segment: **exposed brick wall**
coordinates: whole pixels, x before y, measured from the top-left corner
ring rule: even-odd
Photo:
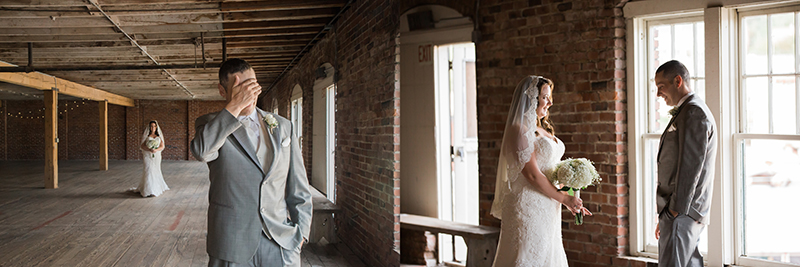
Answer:
[[[165,137],[166,147],[162,154],[163,159],[168,160],[194,160],[188,148],[191,140],[194,136],[194,123],[197,117],[213,112],[218,112],[224,108],[225,101],[176,101],[154,100],[137,100],[136,107],[129,107],[128,109],[139,114],[135,116],[129,116],[128,123],[132,123],[134,127],[128,126],[128,132],[134,134],[133,138],[129,138],[129,142],[133,141],[133,145],[128,145],[128,155],[135,154],[136,158],[141,158],[141,153],[139,149],[142,133],[152,120],[157,120]]]
[[[138,103],[141,114],[139,128],[140,142],[141,140],[141,135],[148,125],[151,120],[157,121],[165,137],[165,149],[161,152],[163,160],[186,160],[188,130],[187,125],[188,101],[172,101],[150,100],[142,100]]]
[[[164,158],[168,160],[189,160],[188,143],[194,132],[194,120],[200,115],[221,110],[224,106],[224,101],[168,101],[136,100],[136,107],[128,107],[109,105],[108,118],[109,159],[126,159],[133,160],[142,159],[139,148],[141,136],[148,122],[153,119],[158,120],[167,139],[167,148],[164,152]],[[0,160],[40,160],[44,158],[44,123],[41,100],[29,101],[5,101],[2,108],[7,110],[0,118],[1,140],[8,140],[8,155],[6,156],[5,142],[0,142]],[[59,109],[58,122],[58,156],[60,160],[97,160],[99,151],[98,142],[99,113],[97,101],[67,101],[61,100],[58,104]],[[16,118],[29,113],[32,118]],[[194,112],[190,114],[189,106],[195,106]],[[17,114],[15,118],[7,114]],[[191,126],[186,121],[191,121]]]
[[[481,41],[477,46],[477,63],[480,177],[481,199],[481,225],[499,225],[499,221],[488,214],[494,194],[497,158],[508,107],[515,85],[526,75],[536,74],[554,79],[554,106],[550,109],[557,134],[566,145],[566,157],[586,157],[594,162],[603,179],[601,184],[583,191],[584,204],[596,215],[585,220],[584,226],[575,226],[571,215],[567,212],[562,213],[565,224],[563,230],[564,243],[571,266],[612,266],[645,265],[640,262],[629,262],[615,256],[628,254],[628,205],[625,64],[625,22],[617,0],[569,1],[541,0],[521,1],[481,1],[479,13]]]
[[[108,104],[108,147],[109,159],[121,160],[125,159],[126,140],[125,136],[126,128],[126,108],[123,106]]]
[[[290,103],[291,93],[296,85],[300,85],[302,92],[303,104],[302,111],[303,121],[302,132],[303,130],[302,150],[304,162],[308,174],[311,174],[313,143],[312,144],[313,128],[313,100],[314,96],[313,87],[315,80],[315,73],[316,69],[326,63],[333,63],[332,58],[328,56],[334,54],[330,36],[319,41],[311,51],[300,62],[297,67],[286,73],[282,79],[276,83],[272,90],[265,91],[264,95],[259,100],[259,107],[266,110],[271,105],[272,99],[277,99],[279,104],[279,114],[285,118],[290,119],[290,115],[286,107]],[[332,32],[328,35],[334,35]]]
[[[26,160],[35,159],[42,159],[44,156],[44,126],[43,119],[29,119],[16,117],[21,113],[36,110],[38,116],[42,115],[40,110],[43,106],[43,100],[33,101],[6,101],[7,105],[7,112],[16,115],[8,117],[7,134],[6,133],[8,160],[17,159]]]
[[[98,110],[97,103],[93,101],[68,101],[60,100],[58,104],[58,159],[63,160],[83,160],[98,159],[99,147],[97,142],[98,138]],[[18,116],[28,114],[29,118],[23,118],[4,116],[8,122],[8,130],[1,139],[8,139],[10,144],[7,157],[3,158],[9,160],[38,160],[44,158],[44,132],[43,103],[40,99],[30,101],[6,101],[9,112]],[[119,133],[124,131],[124,123],[119,123],[124,117],[124,107],[109,105],[109,159],[124,159],[124,142]]]
[[[125,115],[125,137],[126,141],[125,158],[127,160],[136,160],[141,159],[141,154],[139,149],[141,140],[141,136],[143,132],[143,125],[141,121],[140,100],[134,100],[134,107],[125,107],[126,110]]]
[[[337,203],[344,210],[337,216],[338,232],[344,242],[363,260],[370,266],[399,266],[399,159],[399,65],[397,65],[399,18],[395,1],[356,1],[337,22],[334,28],[305,55],[261,100],[260,105],[265,108],[271,104],[273,98],[278,98],[280,115],[288,115],[286,108],[292,90],[297,83],[303,88],[304,137],[304,157],[310,174],[312,143],[313,85],[315,78],[315,70],[324,63],[333,64],[338,76],[336,102],[336,155]]]
[[[59,136],[65,133],[67,137],[66,142],[59,142],[59,151],[60,159],[78,159],[83,160],[94,159],[98,159],[99,151],[99,114],[97,101],[59,101],[59,107],[64,106],[67,123],[62,123],[59,120]],[[66,158],[62,153],[62,149],[66,143]]]

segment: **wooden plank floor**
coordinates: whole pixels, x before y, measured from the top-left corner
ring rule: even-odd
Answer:
[[[162,171],[170,190],[156,198],[145,198],[125,190],[138,185],[142,172],[141,161],[109,161],[109,171],[99,171],[97,161],[59,161],[59,189],[44,189],[44,161],[0,161],[0,267],[21,266],[207,266],[208,258],[205,249],[208,183],[208,170],[204,163],[193,161],[163,161]],[[323,246],[310,245],[303,250],[303,266],[365,266],[345,245],[340,243]]]

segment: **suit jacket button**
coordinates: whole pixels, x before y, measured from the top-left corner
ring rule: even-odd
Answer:
[[[266,213],[266,208],[261,208],[261,212],[264,213]]]

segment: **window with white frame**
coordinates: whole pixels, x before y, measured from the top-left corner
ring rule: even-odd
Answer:
[[[303,136],[302,131],[303,115],[303,111],[302,107],[303,103],[302,90],[300,86],[296,85],[293,90],[291,96],[289,108],[291,119],[293,126],[293,131],[297,136],[301,150],[302,150],[302,140]]]
[[[714,2],[715,8],[706,8],[711,1],[678,0],[673,3],[654,1],[631,2],[626,6],[629,37],[628,63],[631,197],[631,254],[638,256],[656,257],[658,244],[654,234],[657,217],[655,213],[656,154],[661,134],[669,119],[664,101],[657,98],[653,78],[656,67],[673,58],[685,64],[690,72],[690,86],[697,95],[705,99],[718,123],[718,158],[710,224],[701,238],[701,249],[709,265],[734,264],[738,266],[798,266],[800,262],[800,232],[793,206],[800,202],[800,82],[800,1],[724,0]]]
[[[800,71],[798,67],[800,55],[797,44],[800,37],[800,6],[744,12],[740,12],[739,20],[740,40],[740,109],[738,114],[740,123],[734,138],[739,200],[737,206],[740,211],[737,219],[741,225],[741,232],[737,233],[741,241],[740,255],[746,258],[788,263],[800,264],[800,243],[796,240],[800,235],[800,229],[797,221],[791,219],[800,217],[787,210],[786,204],[793,206],[800,202],[800,125],[799,84]]]
[[[701,16],[685,16],[679,19],[658,19],[644,21],[646,42],[644,43],[647,56],[647,67],[646,76],[647,82],[646,101],[647,118],[645,122],[647,126],[645,132],[641,135],[644,145],[643,153],[637,155],[643,164],[642,190],[645,194],[643,205],[643,230],[644,252],[658,253],[658,241],[653,233],[658,222],[656,202],[657,168],[656,159],[659,146],[660,137],[670,119],[668,112],[671,107],[667,106],[663,99],[656,96],[657,89],[654,82],[656,69],[662,64],[672,60],[677,60],[683,63],[689,71],[690,76],[688,85],[698,96],[703,97],[704,93],[704,25]],[[707,245],[704,241],[701,245],[701,252],[706,253]],[[703,236],[700,241],[708,239]]]

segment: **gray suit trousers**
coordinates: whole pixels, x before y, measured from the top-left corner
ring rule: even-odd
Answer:
[[[659,215],[659,228],[660,230],[658,267],[703,267],[703,258],[699,251],[698,244],[700,236],[706,225],[696,221],[689,216],[680,214],[675,218],[667,209]]]
[[[275,266],[294,267],[301,267],[301,259],[300,252],[296,250],[287,250],[282,248],[273,240],[262,233],[255,255],[251,258],[249,262],[242,263],[238,263],[222,260],[209,255],[209,267],[271,267]]]

